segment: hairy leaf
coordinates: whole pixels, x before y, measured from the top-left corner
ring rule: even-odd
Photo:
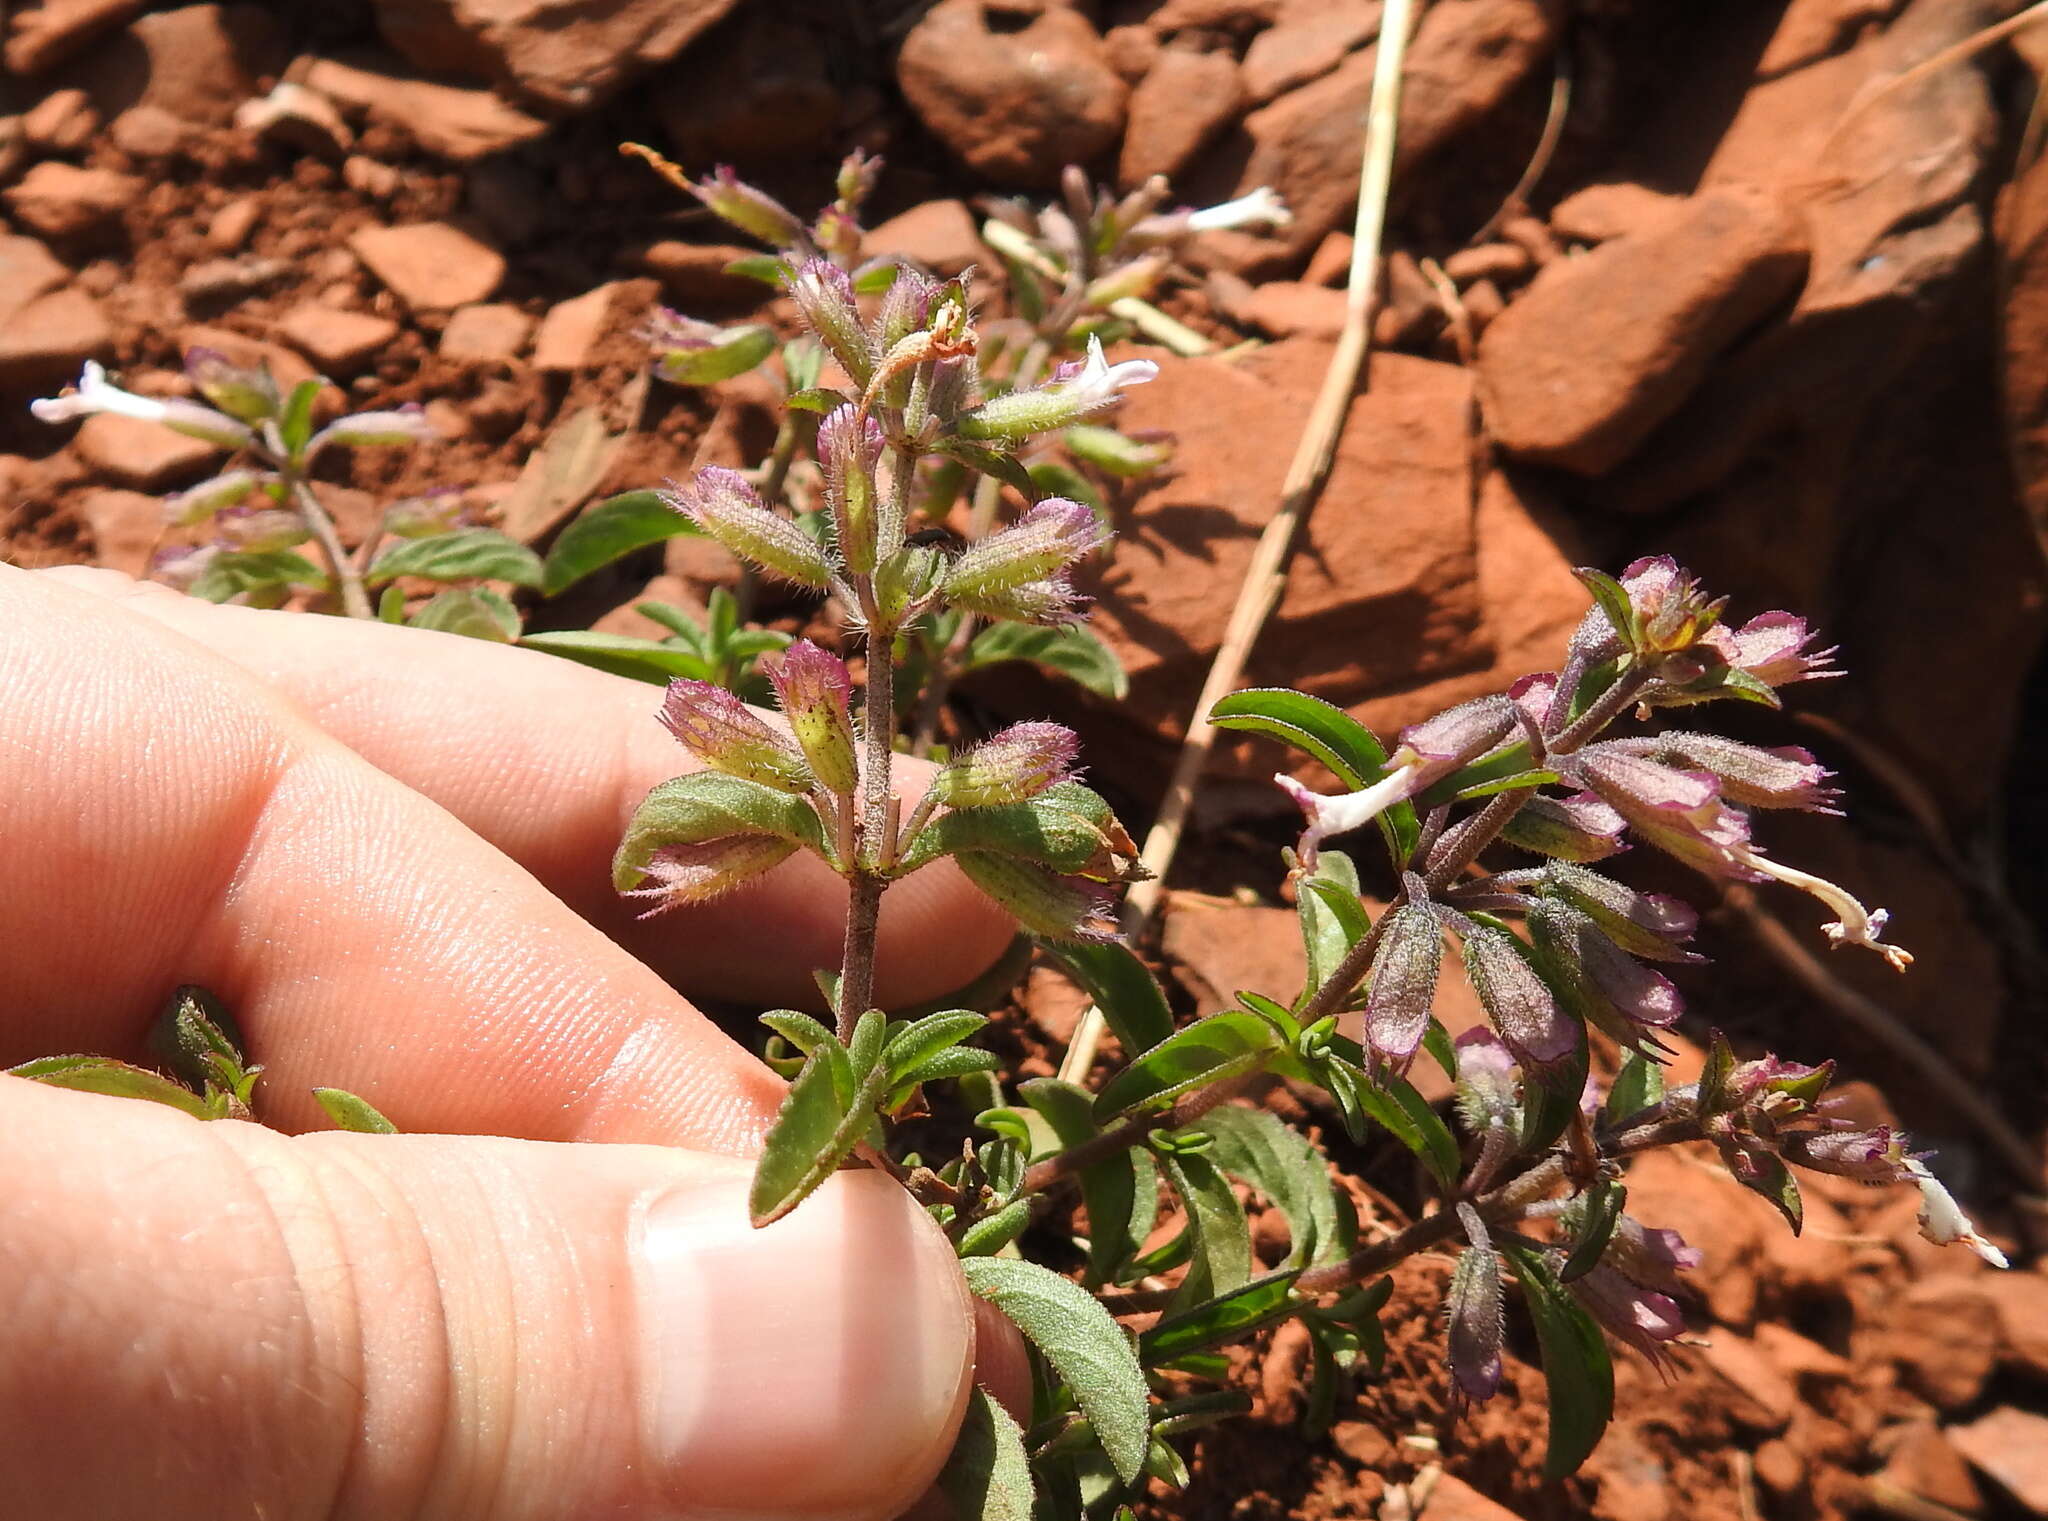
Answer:
[[[522,544],[495,529],[469,528],[415,539],[400,540],[378,556],[364,579],[372,587],[404,575],[441,582],[480,579],[500,580],[523,586],[540,586],[543,575],[540,559]]]
[[[212,602],[224,602],[237,594],[290,585],[326,587],[329,577],[310,560],[292,549],[242,552],[225,551],[213,557],[189,589],[191,595]]]
[[[986,628],[970,643],[963,669],[969,671],[1008,661],[1024,661],[1064,676],[1099,696],[1119,701],[1128,696],[1128,678],[1116,656],[1097,637],[1078,627],[1049,628],[1001,621]]]
[[[1043,942],[1042,946],[1088,992],[1127,1055],[1141,1054],[1169,1038],[1173,1032],[1173,1018],[1163,990],[1154,976],[1135,953],[1122,944],[1091,944]]]
[[[1609,1179],[1596,1184],[1585,1197],[1583,1223],[1571,1242],[1567,1258],[1558,1273],[1559,1282],[1568,1283],[1582,1276],[1598,1264],[1626,1204],[1626,1189],[1619,1182]]]
[[[957,1521],[1032,1521],[1035,1492],[1021,1430],[997,1401],[978,1385],[971,1392],[968,1410],[938,1481]]]
[[[348,1091],[330,1087],[316,1087],[311,1092],[328,1116],[341,1130],[360,1133],[397,1134],[397,1128],[392,1122],[366,1100]]]
[[[1345,1255],[1351,1249],[1327,1161],[1315,1146],[1271,1111],[1226,1103],[1202,1117],[1197,1126],[1213,1138],[1208,1156],[1228,1174],[1250,1184],[1287,1218],[1290,1229],[1290,1253],[1283,1266],[1291,1268],[1319,1264]]]
[[[1247,1220],[1227,1177],[1207,1156],[1198,1153],[1164,1154],[1158,1160],[1171,1186],[1187,1211],[1192,1258],[1188,1272],[1173,1300],[1175,1309],[1191,1306],[1239,1288],[1251,1277],[1251,1247]]]
[[[1140,1336],[1139,1357],[1148,1368],[1235,1340],[1295,1312],[1291,1291],[1297,1271],[1288,1271],[1251,1281],[1230,1292],[1186,1310],[1166,1316]]]
[[[764,1142],[749,1194],[749,1214],[755,1227],[765,1226],[787,1214],[834,1172],[866,1132],[882,1087],[883,1071],[877,1064],[850,1096],[843,1094],[845,1054],[836,1041],[811,1053],[792,1085]]]
[[[520,645],[566,658],[615,675],[660,685],[677,678],[704,680],[711,676],[711,666],[703,656],[667,643],[591,630],[569,630],[528,634],[520,639]]]
[[[1664,1085],[1661,1067],[1640,1052],[1631,1050],[1625,1052],[1604,1106],[1603,1119],[1610,1126],[1619,1125],[1663,1097]]]
[[[581,579],[639,549],[678,535],[701,535],[701,531],[686,517],[668,506],[657,491],[644,489],[620,494],[583,510],[560,534],[544,560],[541,586],[547,596],[556,596]]]
[[[411,627],[440,631],[497,643],[512,643],[519,638],[521,622],[518,612],[504,597],[486,587],[452,588],[438,593],[408,620]]]
[[[6,1069],[12,1075],[43,1083],[49,1086],[116,1097],[144,1099],[166,1105],[202,1119],[217,1118],[220,1113],[203,1098],[161,1074],[107,1057],[90,1055],[64,1055],[38,1059]]]
[[[1562,1286],[1542,1255],[1509,1242],[1498,1245],[1520,1282],[1535,1325],[1542,1364],[1549,1393],[1549,1434],[1544,1471],[1546,1481],[1557,1481],[1575,1472],[1596,1446],[1612,1414],[1613,1380],[1610,1356],[1599,1327]]]
[[[747,779],[706,771],[676,777],[653,788],[630,820],[613,862],[613,885],[622,892],[639,886],[651,857],[663,846],[694,844],[738,834],[769,834],[826,854],[818,818],[806,800]]]
[[[1250,1013],[1225,1010],[1186,1027],[1136,1057],[1104,1085],[1095,1102],[1096,1116],[1104,1118],[1142,1108],[1158,1108],[1189,1089],[1252,1069],[1277,1048],[1280,1040],[1268,1022]]]

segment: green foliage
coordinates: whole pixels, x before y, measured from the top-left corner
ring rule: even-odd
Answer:
[[[584,578],[638,550],[675,536],[702,533],[681,513],[670,507],[657,490],[645,489],[623,493],[586,508],[562,530],[545,558],[540,585],[546,596],[557,596]]]
[[[539,587],[543,581],[542,561],[528,548],[495,529],[469,528],[415,539],[400,540],[380,553],[365,576],[366,585],[378,586],[402,576],[445,582],[486,579],[505,581],[518,586]]]
[[[1510,1243],[1499,1248],[1519,1281],[1535,1327],[1549,1398],[1549,1432],[1543,1478],[1554,1481],[1574,1473],[1596,1446],[1613,1412],[1613,1378],[1610,1357],[1598,1326],[1561,1285],[1554,1271],[1539,1253]]]
[[[1306,752],[1331,769],[1348,790],[1363,789],[1384,776],[1389,756],[1370,730],[1328,702],[1286,689],[1251,689],[1230,694],[1211,707],[1210,722],[1220,728],[1267,735]],[[1390,807],[1376,820],[1396,867],[1405,866],[1415,850],[1420,828],[1413,805],[1402,801]]]

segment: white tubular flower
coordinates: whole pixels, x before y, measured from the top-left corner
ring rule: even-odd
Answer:
[[[1247,195],[1189,213],[1186,226],[1192,231],[1241,228],[1262,226],[1276,229],[1292,222],[1292,214],[1274,190],[1267,186],[1259,186]]]
[[[1917,1220],[1923,1238],[1939,1245],[1962,1243],[1989,1265],[2001,1269],[2009,1268],[2009,1262],[2001,1250],[1980,1235],[1950,1193],[1919,1160],[1908,1157],[1904,1164],[1919,1187],[1923,1198]]]
[[[1087,359],[1079,374],[1064,382],[1065,394],[1084,415],[1112,403],[1122,389],[1152,381],[1160,371],[1157,363],[1147,359],[1128,359],[1112,365],[1106,362],[1100,339],[1090,335]]]
[[[122,416],[157,424],[231,448],[244,447],[254,439],[249,427],[208,407],[182,399],[162,400],[145,397],[125,390],[109,382],[104,366],[88,359],[77,383],[67,394],[31,401],[30,410],[41,422],[60,423],[101,413]]]
[[[1307,824],[1296,845],[1298,865],[1304,873],[1314,871],[1322,840],[1365,826],[1391,806],[1409,799],[1427,784],[1421,763],[1396,766],[1387,776],[1363,790],[1332,796],[1315,793],[1284,773],[1275,775],[1274,780],[1303,810]]]
[[[1913,956],[1901,947],[1881,942],[1890,915],[1883,909],[1867,909],[1852,895],[1833,882],[1767,858],[1747,845],[1736,845],[1729,854],[1740,865],[1812,895],[1840,915],[1838,920],[1822,926],[1831,950],[1853,945],[1874,951],[1895,969],[1902,972],[1913,962]]]
[[[1149,359],[1131,359],[1108,364],[1099,339],[1091,335],[1085,363],[1065,363],[1050,381],[1036,388],[1001,395],[960,416],[956,425],[960,436],[1008,448],[1033,436],[1077,423],[1116,402],[1122,389],[1154,380],[1160,367]]]

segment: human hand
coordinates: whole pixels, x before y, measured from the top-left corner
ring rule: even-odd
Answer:
[[[801,857],[723,901],[636,925],[605,881],[610,844],[647,786],[687,766],[653,721],[654,691],[532,653],[384,626],[212,607],[100,573],[0,571],[0,766],[12,774],[0,907],[10,949],[0,968],[0,1064],[74,1049],[135,1058],[153,1015],[176,983],[208,986],[235,1012],[264,1075],[261,1116],[287,1133],[321,1123],[309,1088],[328,1083],[363,1094],[408,1135],[291,1134],[14,1081],[0,1082],[0,1290],[14,1311],[0,1327],[0,1490],[39,1518],[189,1517],[889,1517],[921,1493],[942,1461],[966,1395],[976,1320],[946,1243],[904,1192],[878,1174],[843,1174],[802,1211],[762,1233],[746,1227],[747,1155],[774,1113],[780,1085],[657,976],[717,995],[791,1001],[837,952],[842,884]],[[880,951],[883,994],[899,1004],[938,994],[986,966],[1010,933],[999,913],[940,863],[888,896]]]

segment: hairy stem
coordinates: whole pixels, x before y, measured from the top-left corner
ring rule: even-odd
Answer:
[[[1024,1192],[1041,1192],[1118,1153],[1143,1143],[1153,1132],[1177,1129],[1193,1124],[1208,1112],[1243,1092],[1259,1074],[1256,1069],[1194,1090],[1163,1111],[1137,1116],[1028,1168],[1022,1186]]]
[[[328,563],[338,589],[344,612],[349,617],[369,620],[375,617],[365,586],[362,573],[343,547],[331,516],[296,468],[287,466],[282,470],[293,497]]]

